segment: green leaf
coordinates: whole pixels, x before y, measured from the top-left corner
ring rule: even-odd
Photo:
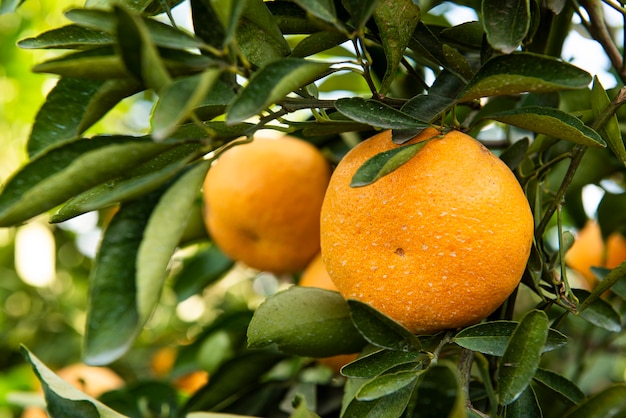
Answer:
[[[272,39],[277,49],[282,56],[288,55],[291,51],[291,50],[283,34],[278,26],[276,19],[268,8],[266,3],[262,0],[246,0],[245,3],[246,7],[243,11],[243,16],[248,20],[256,25],[268,39]]]
[[[405,145],[382,152],[370,158],[358,168],[351,180],[350,187],[361,187],[366,186],[374,182],[397,169],[407,162],[421,150],[429,141],[425,140],[415,144]]]
[[[165,192],[151,215],[145,230],[141,244],[138,251],[136,264],[137,272],[136,280],[137,288],[137,306],[140,323],[144,323],[148,320],[159,300],[164,282],[167,277],[168,266],[172,256],[184,232],[190,210],[193,206],[196,198],[200,192],[203,182],[210,165],[210,161],[206,160],[199,163],[184,174]]]
[[[500,159],[512,170],[516,169],[525,156],[530,144],[529,138],[524,138],[515,142],[500,155]]]
[[[579,119],[567,113],[557,109],[547,107],[531,106],[520,108],[489,115],[488,118],[529,130],[538,133],[569,141],[574,143],[592,147],[596,147],[601,148],[606,147],[606,143],[598,133],[591,128],[587,126]]]
[[[289,54],[289,48],[285,52],[284,42],[284,38],[280,37],[282,42],[277,42],[276,39],[266,32],[256,24],[248,19],[244,19],[239,25],[237,33],[237,44],[241,51],[250,62],[256,66],[262,67],[274,61],[279,60]]]
[[[525,92],[545,92],[586,88],[591,81],[591,76],[586,72],[572,65],[549,57],[526,53],[513,53],[509,55],[496,56],[485,63],[459,95],[459,100],[468,101],[482,97],[519,94]]]
[[[42,385],[46,400],[48,412],[52,418],[124,418],[124,416],[118,413],[91,397],[82,392],[55,374],[47,367],[33,354],[26,347],[21,347],[22,354],[32,367],[34,372]]]
[[[599,128],[599,133],[607,143],[609,147],[617,158],[626,165],[626,152],[618,120],[617,115],[613,114],[608,119],[604,125]],[[611,102],[605,90],[597,76],[595,76],[591,92],[591,102],[594,119],[598,119],[607,109]]]
[[[507,406],[504,418],[543,418],[540,405],[532,386],[527,386],[516,400],[508,405]]]
[[[248,2],[248,0],[239,1],[227,0],[211,0],[209,3],[211,7],[220,21],[221,25],[224,29],[224,34],[223,45],[225,46],[230,45],[234,38],[242,13]]]
[[[364,347],[365,342],[350,319],[350,314],[346,303],[339,293],[321,289],[293,286],[268,298],[258,307],[248,329],[248,348],[261,348],[275,343],[282,352],[297,355],[315,357],[325,357],[358,352]]]
[[[212,374],[209,384],[201,388],[188,399],[179,412],[179,416],[187,416],[187,412],[202,410],[215,410],[219,404],[220,409],[237,401],[242,395],[258,389],[259,382],[284,356],[272,351],[259,350],[259,351],[245,352],[226,362],[216,373]]]
[[[148,141],[130,137],[96,137],[91,139],[81,139],[41,153],[38,157],[31,161],[14,174],[5,185],[0,196],[0,226],[16,225],[53,208],[70,198],[88,189],[124,173],[172,147],[173,144],[158,144]]]
[[[131,346],[141,329],[137,307],[136,264],[137,255],[149,217],[164,191],[158,190],[136,200],[123,204],[113,217],[105,230],[104,234],[91,275],[89,284],[90,302],[88,306],[83,355],[85,362],[94,365],[104,365],[113,362],[125,353]]]
[[[126,67],[136,78],[143,81],[146,86],[158,92],[171,82],[170,76],[160,56],[156,46],[152,41],[147,28],[144,22],[139,15],[119,7],[115,7],[115,12],[117,19],[116,32],[121,56]]]
[[[355,97],[353,98],[344,98],[338,99],[335,103],[336,109],[345,116],[355,121],[367,124],[374,127],[386,129],[406,129],[427,128],[429,124],[412,116],[376,100]]]
[[[391,374],[386,374],[379,376],[364,384],[359,390],[356,395],[356,399],[363,401],[372,401],[392,394],[410,385],[415,385],[416,382],[419,375],[414,371],[405,371]]]
[[[0,0],[0,15],[14,12],[25,0]]]
[[[382,349],[358,358],[352,362],[344,366],[341,371],[342,375],[353,378],[372,378],[382,373],[399,365],[411,365],[412,369],[417,369],[420,365],[427,366],[430,362],[430,358],[426,355],[412,351],[404,351],[388,350]]]
[[[347,300],[351,316],[356,327],[368,342],[379,347],[392,350],[405,351],[418,351],[422,348],[419,339],[406,328],[367,304],[356,300]]]
[[[223,276],[233,265],[234,261],[221,252],[221,251],[215,244],[203,249],[189,259],[184,260],[182,268],[173,278],[173,288],[179,302],[184,300],[200,291]]]
[[[125,67],[120,57],[116,55],[113,49],[108,46],[70,53],[38,64],[33,67],[32,71],[36,73],[50,73],[60,75],[64,77],[93,80],[125,79],[132,76]]]
[[[417,394],[414,394],[412,407],[414,412],[424,411],[428,411],[428,417],[441,417],[456,418],[465,417],[467,403],[459,380],[458,371],[456,365],[449,360],[440,359],[438,364],[431,365],[424,375],[420,379],[417,389]]]
[[[506,0],[497,2],[491,1],[482,1],[482,7],[483,23],[489,44],[495,49],[504,53],[509,54],[518,48],[528,33],[531,21],[529,0]]]
[[[237,95],[228,108],[227,121],[230,124],[241,122],[248,118],[258,114],[270,105],[278,102],[291,92],[312,82],[324,76],[330,67],[330,63],[315,62],[297,58],[285,58],[268,64],[255,73],[250,79],[248,83]]]
[[[302,58],[322,52],[341,44],[347,40],[347,38],[345,34],[332,31],[318,31],[305,38],[295,46],[291,54],[292,57],[297,57]]]
[[[538,367],[543,349],[547,339],[549,326],[547,316],[544,311],[534,310],[526,314],[516,328],[512,335],[505,352],[501,359],[498,372],[500,400],[501,405],[509,405],[515,401],[529,385]]]
[[[77,49],[107,45],[113,45],[116,39],[108,33],[76,25],[68,25],[45,32],[35,37],[23,39],[18,42],[18,46],[25,49],[50,49],[54,48],[69,49]]]
[[[27,150],[30,158],[34,157],[46,148],[78,137],[125,97],[129,96],[141,90],[140,84],[133,80],[115,79],[106,81],[82,80],[70,78],[61,78],[47,96],[46,100],[37,113],[27,144]]]
[[[380,94],[387,94],[391,85],[395,78],[397,70],[417,24],[420,18],[420,8],[411,0],[379,0],[373,14],[378,29],[386,59],[387,66],[379,91]]]
[[[294,2],[313,16],[331,24],[337,28],[341,28],[341,22],[337,18],[334,3],[332,0],[294,0]]]
[[[581,317],[590,323],[612,332],[621,332],[621,318],[619,314],[609,303],[602,299],[596,298],[590,303],[586,303],[586,299],[590,297],[590,293],[583,289],[572,289],[574,294],[585,308],[580,313]]]
[[[386,396],[370,401],[360,401],[357,399],[353,399],[348,403],[346,408],[342,415],[342,418],[362,418],[366,417],[377,418],[397,418],[401,417],[410,402],[415,384],[410,384]]]
[[[473,77],[474,73],[468,61],[457,49],[453,48],[446,44],[442,44],[442,50],[446,65],[446,68],[451,71],[456,75],[460,77],[464,81],[471,79]]]
[[[594,394],[585,400],[579,405],[566,412],[563,418],[601,418],[622,416],[626,410],[626,384],[619,383],[612,385],[601,391]]]
[[[581,402],[585,399],[585,393],[574,383],[565,377],[553,372],[549,370],[538,368],[535,374],[534,379],[555,393],[568,402],[573,404],[577,404]]]
[[[185,168],[188,163],[198,157],[199,144],[186,144],[169,149],[152,159],[129,170],[122,176],[109,180],[85,191],[70,199],[54,214],[50,218],[50,223],[58,223],[88,212],[105,208],[126,201],[138,198],[162,185]]]
[[[512,335],[519,323],[512,321],[491,321],[468,327],[462,330],[454,337],[453,341],[464,348],[490,355],[499,356],[503,356],[510,341]],[[568,339],[565,335],[554,329],[549,329],[545,345],[543,347],[542,352],[548,352],[562,347],[567,344]]]
[[[604,268],[595,267],[591,267],[591,270],[597,278],[601,280],[600,284],[594,288],[594,294],[597,288],[604,289],[601,294],[605,291],[610,288],[610,290],[622,299],[626,301],[626,260],[613,270]],[[604,284],[605,280],[607,284]]]
[[[366,24],[372,15],[380,0],[342,0],[342,3],[345,8],[351,15],[351,22],[354,26],[359,34],[363,33]]]
[[[606,240],[613,232],[620,231],[626,223],[626,193],[612,193],[607,191],[604,194],[597,208],[597,216],[601,229],[602,237]]]
[[[200,104],[216,81],[221,73],[219,69],[210,69],[202,73],[177,79],[164,87],[160,93],[160,97],[153,111],[152,118],[153,138],[158,141],[165,139],[176,129],[178,125],[187,119],[192,114],[194,109]]]

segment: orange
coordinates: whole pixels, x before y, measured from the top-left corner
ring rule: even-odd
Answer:
[[[329,275],[322,259],[321,254],[317,254],[304,271],[299,282],[299,286],[311,287],[315,287],[328,290],[337,291],[336,287]],[[325,365],[337,373],[338,373],[344,365],[356,359],[359,353],[352,353],[350,354],[343,354],[335,356],[326,357],[317,359],[318,363]]]
[[[60,369],[56,373],[57,375],[86,394],[97,399],[103,393],[123,387],[125,383],[122,378],[109,368],[89,366],[81,363],[76,363]],[[28,407],[23,411],[22,418],[45,418],[49,416],[42,408],[36,407]]]
[[[284,136],[277,139],[255,137],[252,142],[235,146],[221,154],[209,171],[204,184],[205,220],[209,233],[219,247],[230,257],[256,269],[281,274],[301,271],[319,250],[319,216],[324,194],[330,177],[330,166],[320,151],[308,142],[289,136]]]
[[[579,273],[586,279],[589,286],[593,288],[597,283],[597,279],[591,270],[591,267],[602,267],[613,269],[626,260],[626,239],[618,232],[611,233],[605,243],[603,240],[599,224],[594,220],[588,220],[579,232],[573,244],[565,255],[565,260],[568,266]]]
[[[383,132],[359,144],[347,153],[334,172],[323,204],[321,216],[321,252],[331,278],[345,298],[359,300],[369,304],[415,333],[423,334],[462,327],[479,322],[500,306],[518,285],[528,260],[533,236],[533,219],[528,202],[515,176],[505,164],[475,139],[456,130],[443,135],[435,129],[427,129],[410,142],[414,143],[433,138],[414,157],[394,171],[371,184],[363,187],[350,187],[350,182],[355,172],[365,161],[381,152],[399,147],[391,141],[391,131]]]

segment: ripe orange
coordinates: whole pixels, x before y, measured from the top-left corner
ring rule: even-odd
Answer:
[[[319,216],[323,198],[330,176],[330,166],[318,149],[302,140],[287,135],[277,139],[257,137],[250,143],[235,146],[223,153],[209,171],[204,184],[205,220],[209,233],[216,243],[227,255],[253,268],[279,274],[301,271],[319,250]]]
[[[591,267],[605,267],[611,269],[615,268],[626,259],[626,238],[618,232],[611,233],[604,243],[599,224],[594,220],[588,220],[584,226],[579,232],[572,246],[565,255],[565,260],[568,266],[582,275],[587,281],[589,287],[593,288],[597,283],[597,279],[591,270]]]
[[[299,286],[311,287],[315,287],[328,290],[337,291],[336,287],[329,275],[322,259],[321,254],[318,253],[315,257],[309,264],[303,272],[299,282]],[[316,359],[319,363],[325,365],[337,373],[338,373],[344,365],[356,359],[359,353],[352,353],[350,354],[344,354]]]
[[[515,176],[506,165],[479,142],[461,132],[453,131],[442,136],[436,129],[427,129],[410,142],[414,143],[433,138],[414,157],[396,170],[367,186],[352,189],[350,182],[356,170],[368,159],[381,152],[399,146],[392,142],[390,131],[385,131],[357,145],[341,160],[331,179],[322,208],[321,221],[321,250],[328,272],[343,296],[368,303],[416,333],[431,333],[446,329],[452,329],[476,323],[490,314],[509,296],[519,283],[527,262],[533,237],[533,219],[528,202]]]

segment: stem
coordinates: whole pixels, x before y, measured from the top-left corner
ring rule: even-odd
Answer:
[[[462,390],[464,394],[466,400],[466,404],[467,408],[472,408],[469,391],[470,382],[471,378],[471,372],[474,356],[473,351],[463,348],[461,352],[458,365],[460,384]]]

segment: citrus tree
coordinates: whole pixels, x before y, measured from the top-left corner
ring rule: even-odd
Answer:
[[[34,119],[26,148],[29,160],[6,180],[0,195],[0,227],[15,227],[45,213],[53,226],[94,211],[100,214],[104,232],[89,274],[87,312],[82,335],[82,360],[87,364],[121,369],[126,385],[95,398],[60,379],[40,358],[47,346],[20,350],[42,385],[49,414],[54,417],[217,417],[221,416],[294,417],[542,417],[593,417],[626,416],[626,395],[623,327],[626,263],[605,264],[603,247],[608,238],[626,231],[625,150],[622,137],[625,67],[618,34],[603,16],[606,10],[626,17],[626,8],[618,1],[519,0],[450,2],[398,0],[188,1],[88,0],[84,6],[63,11],[68,24],[20,41],[20,48],[52,50],[32,71],[59,76]],[[523,217],[513,219],[506,204],[496,217],[520,246],[524,271],[494,310],[466,325],[425,330],[409,328],[370,303],[326,289],[296,285],[302,269],[272,275],[244,267],[241,258],[226,255],[203,225],[202,186],[216,159],[251,142],[262,132],[295,136],[314,145],[334,167],[353,146],[384,130],[388,150],[366,160],[351,180],[363,192],[408,166],[441,137],[459,135],[475,137],[512,171],[525,198],[507,206],[528,207],[533,226],[527,239],[515,232]],[[576,29],[598,43],[609,60],[616,86],[607,90],[596,76],[565,61],[562,50],[566,39]],[[150,104],[149,129],[140,133],[124,128],[102,133],[96,125],[104,116],[132,101]],[[463,180],[487,176],[481,163],[454,172],[468,156],[452,143],[441,188],[453,187],[455,200],[474,200],[474,192],[455,186]],[[599,237],[587,252],[599,250],[600,256],[584,275],[565,263],[578,231],[592,221],[599,225]],[[196,324],[162,319],[194,295],[203,295],[212,312]],[[437,282],[440,314],[493,302],[489,293],[448,308],[449,286]],[[162,345],[174,352],[164,373],[158,376],[141,369]],[[490,245],[471,263],[510,262],[499,253],[505,245],[477,235]],[[183,392],[177,378],[199,370],[208,374],[208,382]],[[586,210],[582,192],[591,184],[604,191],[596,210]],[[438,132],[426,146],[409,141],[433,127]],[[467,21],[450,23],[457,6],[474,13]],[[1,0],[1,11],[11,13],[20,2]],[[343,355],[339,371],[321,360]],[[470,275],[452,278],[452,283],[467,283],[473,288]],[[406,179],[387,187],[409,188]],[[468,223],[476,213],[461,213]],[[306,180],[293,187],[312,187]]]

